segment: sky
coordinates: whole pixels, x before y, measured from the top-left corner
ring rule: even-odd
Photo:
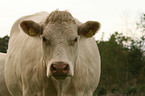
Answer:
[[[10,31],[13,24],[17,19],[21,17],[26,15],[30,15],[36,13],[36,12],[45,11],[49,13],[57,9],[61,10],[67,10],[76,18],[80,21],[83,22],[85,22],[89,20],[97,21],[101,23],[101,28],[97,34],[95,36],[96,39],[100,39],[102,36],[103,31],[104,33],[104,38],[107,39],[110,35],[111,34],[117,31],[122,32],[126,32],[126,34],[128,34],[126,30],[129,28],[134,27],[134,25],[136,21],[139,17],[141,13],[145,13],[145,0],[0,0],[0,37],[2,37],[6,35],[10,35]]]

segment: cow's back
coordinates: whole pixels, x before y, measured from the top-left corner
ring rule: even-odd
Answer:
[[[6,54],[2,53],[0,53],[0,96],[10,96],[9,92],[8,91],[5,83],[4,74],[5,60]]]

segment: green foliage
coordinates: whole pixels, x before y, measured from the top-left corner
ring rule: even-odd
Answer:
[[[0,52],[5,53],[7,53],[8,46],[9,36],[8,35],[2,38],[0,38]]]
[[[107,91],[105,87],[98,87],[97,94],[97,96],[100,96],[108,94],[107,93]]]
[[[112,87],[111,92],[111,93],[116,94],[118,94],[120,92],[120,88],[116,85]]]
[[[110,41],[102,41],[99,43],[98,44],[102,61],[101,70],[102,70],[101,75],[101,79],[99,85],[100,86],[104,86],[107,90],[114,94],[125,92],[127,94],[134,94],[136,93],[138,89],[135,87],[131,87],[133,86],[145,84],[145,52],[143,48],[144,48],[145,44],[145,36],[142,36],[141,39],[137,40],[134,40],[129,37],[126,37],[121,34],[120,35],[117,31],[116,33],[112,34],[109,40]],[[125,89],[127,91],[122,91]]]
[[[141,92],[145,92],[145,84],[143,85],[141,85],[139,89],[140,89]]]
[[[124,93],[125,94],[128,96],[134,96],[137,92],[137,88],[134,86],[129,86],[125,88]]]

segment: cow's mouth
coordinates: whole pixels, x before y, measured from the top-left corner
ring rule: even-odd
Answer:
[[[61,75],[63,76],[59,75],[53,75],[53,77],[57,80],[64,80],[68,77],[73,77],[70,75]]]
[[[63,80],[67,78],[67,76],[52,76],[56,79],[59,80]]]

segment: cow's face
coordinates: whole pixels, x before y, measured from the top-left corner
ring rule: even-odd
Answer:
[[[47,65],[47,76],[52,76],[52,75],[56,77],[56,78],[60,78],[68,76],[73,76],[74,72],[74,65],[76,64],[76,60],[78,55],[78,48],[79,38],[80,38],[77,32],[78,30],[78,26],[75,24],[71,22],[56,22],[54,23],[50,23],[43,27],[43,33],[41,37],[42,37],[42,43],[43,49],[44,59]]]
[[[41,44],[42,48],[43,58],[47,67],[47,76],[49,77],[53,77],[56,79],[65,79],[66,77],[70,77],[74,75],[74,70],[78,55],[79,43],[80,36],[82,36],[88,38],[93,36],[99,28],[100,24],[98,22],[90,21],[87,22],[83,24],[78,25],[75,21],[75,20],[71,15],[71,14],[65,11],[53,11],[48,17],[43,26],[41,26],[37,23],[33,21],[22,21],[20,25],[21,25],[21,27],[24,31],[26,33],[30,36],[39,36],[39,39],[40,37],[42,43]]]

